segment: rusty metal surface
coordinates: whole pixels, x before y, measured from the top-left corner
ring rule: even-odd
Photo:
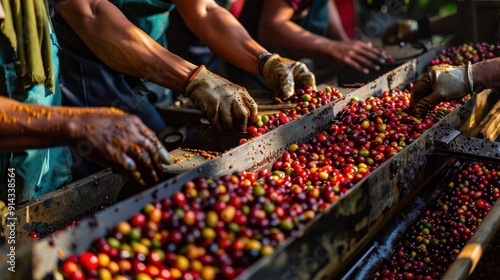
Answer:
[[[476,138],[467,137],[460,133],[448,142],[437,142],[435,152],[440,155],[460,158],[466,160],[472,160],[496,164],[500,164],[500,143],[492,141]],[[454,135],[459,131],[453,130],[449,132]]]
[[[329,123],[343,108],[348,102],[349,96],[355,96],[361,99],[374,95],[379,95],[385,90],[406,84],[423,73],[428,61],[437,54],[433,52],[406,63],[389,73],[359,89],[352,91],[345,100],[323,106],[307,115],[280,127],[231,150],[222,154],[217,158],[199,166],[199,167],[165,181],[98,214],[94,218],[83,221],[72,230],[61,233],[50,240],[45,239],[38,242],[35,246],[35,268],[36,276],[41,277],[50,271],[56,265],[57,251],[64,252],[65,255],[80,252],[88,248],[96,237],[105,235],[108,228],[122,220],[128,219],[145,205],[153,200],[171,196],[175,191],[180,190],[185,182],[200,176],[218,176],[240,170],[258,170],[273,162],[287,147],[291,142],[299,142],[307,140],[310,135],[318,131]],[[338,252],[342,259],[348,257],[364,241],[369,237],[359,237],[349,241],[349,237],[355,228],[347,226],[353,224],[352,210],[350,205],[358,205],[356,213],[361,213],[357,216],[360,220],[358,227],[365,230],[369,227],[380,226],[372,220],[378,213],[370,214],[370,201],[380,198],[382,192],[370,194],[370,190],[376,190],[365,183],[356,187],[341,201],[345,201],[332,208],[330,215],[322,216],[319,222],[312,224],[306,234],[318,234],[324,231],[323,227],[330,228],[330,232],[338,228],[328,226],[332,221],[326,222],[322,219],[345,220],[347,231],[337,232],[330,236],[322,234],[323,238],[334,238],[335,242],[350,244],[344,251]],[[288,255],[303,251],[307,254],[313,254],[317,244],[308,245],[303,243],[306,238],[298,238],[291,241],[270,258],[264,258],[240,278],[250,278],[259,277],[258,268],[266,269],[263,264],[275,264]],[[320,264],[324,265],[331,263],[330,267],[337,267],[334,260],[327,258]],[[390,182],[382,187],[399,190],[397,183]],[[388,174],[392,170],[386,170],[383,166],[377,172],[381,174]],[[378,180],[375,175],[372,179],[363,181],[371,184]],[[417,150],[421,150],[416,140],[413,145]],[[397,202],[389,202],[386,207],[390,207]],[[301,250],[305,246],[309,246],[311,250]],[[406,194],[406,190],[394,192]],[[279,265],[275,268],[289,269]],[[389,167],[391,160],[384,165]],[[280,254],[280,250],[288,253]],[[324,267],[317,267],[317,271]],[[377,209],[382,209],[378,204]],[[370,196],[374,198],[368,200]]]
[[[281,278],[320,279],[339,276],[346,264],[353,260],[361,251],[424,185],[449,161],[445,157],[441,161],[429,160],[429,153],[436,150],[435,143],[447,135],[445,131],[456,130],[467,119],[472,109],[472,102],[467,102],[426,132],[421,137],[383,164],[369,176],[358,183],[340,200],[333,204],[329,211],[319,215],[305,227],[303,232],[276,250],[273,255],[263,258],[253,265],[238,278],[243,279],[277,279]],[[292,143],[304,141],[328,124],[344,107],[352,97],[363,99],[406,84],[414,80],[425,71],[429,61],[439,52],[439,48],[410,61],[365,86],[351,92],[346,99],[321,107],[309,114],[223,153],[216,158],[191,170],[169,179],[143,192],[99,213],[92,218],[83,221],[73,229],[59,234],[50,239],[43,239],[35,244],[35,279],[40,279],[55,267],[58,256],[81,252],[87,249],[95,238],[105,235],[108,229],[122,220],[126,220],[139,211],[149,202],[171,196],[176,191],[180,190],[186,182],[200,176],[218,176],[236,171],[246,170],[255,171],[267,166],[271,163]]]
[[[41,196],[36,200],[16,206],[16,215],[18,219],[18,223],[16,227],[16,233],[19,242],[27,242],[29,231],[42,231],[47,227],[60,222],[69,220],[83,213],[117,198],[123,185],[122,178],[120,175],[112,173],[111,169],[107,169],[90,176],[69,184],[51,193]]]
[[[305,230],[302,236],[291,241],[276,254],[270,257],[261,260],[243,274],[239,279],[296,279],[334,279],[340,276],[346,265],[352,262],[370,242],[396,216],[406,203],[441,170],[449,162],[450,158],[441,157],[437,161],[435,157],[429,157],[435,148],[435,139],[441,137],[443,131],[452,127],[459,127],[467,113],[471,111],[472,103],[470,102],[451,113],[438,124],[424,133],[414,142],[395,156],[380,166],[366,178],[357,184],[344,198],[333,204],[328,212],[317,217]]]
[[[438,172],[427,184],[404,208],[380,233],[371,243],[366,250],[366,252],[351,265],[347,266],[346,272],[342,274],[341,279],[345,280],[366,279],[373,278],[374,274],[383,263],[383,261],[388,259],[392,253],[393,248],[404,234],[418,219],[420,214],[428,208],[429,204],[435,201],[442,194],[443,190],[447,185],[443,184],[453,177],[459,169],[460,164],[455,160],[450,160],[439,158],[439,156],[433,154],[428,156],[428,162],[447,162],[445,167]]]
[[[42,239],[34,245],[34,279],[41,279],[52,271],[57,264],[57,259],[61,256],[81,252],[87,249],[95,238],[106,235],[108,229],[122,220],[128,219],[135,213],[139,212],[147,203],[164,198],[169,197],[175,192],[181,189],[186,182],[200,176],[220,176],[234,171],[249,170],[257,170],[270,163],[285,149],[291,141],[303,141],[312,133],[323,127],[331,121],[334,116],[331,105],[325,105],[300,119],[281,126],[261,137],[251,140],[244,145],[239,146],[196,168],[169,179],[147,190],[105,210],[88,219],[82,221],[73,229],[59,233],[50,239]]]

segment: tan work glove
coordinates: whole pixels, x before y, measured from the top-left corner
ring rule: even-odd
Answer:
[[[202,65],[190,76],[184,95],[193,101],[195,107],[201,111],[206,116],[213,127],[219,131],[246,131],[248,122],[253,122],[257,114],[257,105],[245,88],[237,85],[209,71]]]
[[[266,85],[275,92],[275,96],[285,100],[291,97],[295,91],[295,82],[299,82],[304,86],[310,86],[316,91],[316,87],[315,76],[307,67],[304,63],[281,57],[279,54],[269,54],[267,57],[259,58],[259,69]]]
[[[472,68],[470,62],[469,65],[458,67],[447,65],[438,65],[434,66],[415,83],[412,92],[410,102],[410,109],[413,114],[418,117],[422,117],[430,110],[439,103],[445,101],[456,100],[464,97],[469,94],[473,93],[473,87]]]
[[[382,37],[383,44],[396,44],[402,42],[413,42],[417,41],[418,37],[418,24],[416,20],[401,20],[390,26],[386,29]]]
[[[0,236],[5,236],[5,229],[7,224],[6,221],[7,216],[10,214],[10,210],[9,212],[7,205],[4,202],[0,200]]]

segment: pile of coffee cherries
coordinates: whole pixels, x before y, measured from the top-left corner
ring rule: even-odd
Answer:
[[[482,61],[500,56],[500,45],[490,44],[482,42],[480,43],[472,43],[466,44],[466,43],[456,46],[444,49],[440,53],[437,57],[431,60],[431,66],[441,64],[447,64],[455,66],[461,66],[465,65],[469,62],[474,63]]]
[[[344,98],[338,89],[330,87],[327,87],[323,90],[313,90],[311,86],[307,86],[303,89],[297,89],[292,97],[291,96],[289,103],[297,104],[295,108],[289,109],[283,109],[280,113],[258,115],[256,121],[248,127],[247,132],[253,137],[259,136],[275,128],[301,116],[307,114],[311,111],[317,108],[327,104],[335,100]],[[245,143],[248,139],[241,139],[240,144]]]
[[[102,279],[130,279],[125,277],[133,276],[137,279],[233,279],[261,257],[272,254],[276,248],[299,231],[320,212],[345,195],[354,185],[382,163],[419,137],[422,132],[430,127],[460,103],[450,102],[440,104],[437,110],[422,119],[408,115],[409,91],[397,89],[385,92],[379,97],[371,97],[364,101],[352,99],[334,121],[305,143],[292,143],[273,165],[272,170],[262,170],[257,173],[241,172],[216,178],[199,178],[186,184],[183,190],[164,200],[150,204],[128,221],[120,222],[106,237],[95,240],[93,248],[77,256],[71,256],[61,264],[60,270],[67,279],[97,278]]]
[[[272,254],[274,249],[315,216],[321,199],[320,192],[302,190],[293,186],[291,177],[283,172],[271,172],[264,170],[259,173],[241,172],[214,179],[202,178],[186,183],[182,192],[177,192],[170,198],[146,205],[141,213],[136,214],[128,221],[120,222],[106,238],[97,239],[92,249],[77,256],[71,256],[61,264],[60,270],[68,279],[127,279],[128,275],[140,279],[233,279],[251,264],[261,257]]]
[[[374,279],[440,279],[491,208],[500,195],[500,168],[480,163],[469,163],[462,169],[431,208],[425,211],[414,226],[412,226],[403,239],[394,247],[392,256],[377,272]]]

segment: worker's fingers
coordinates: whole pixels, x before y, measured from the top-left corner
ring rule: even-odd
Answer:
[[[160,157],[160,161],[166,164],[172,164],[173,161],[170,156],[167,150],[163,145],[154,132],[150,129],[146,128],[141,131],[141,133],[148,139],[153,143],[153,147],[151,148],[151,152],[158,153]]]
[[[142,185],[146,185],[146,184],[141,174],[138,170],[137,168],[137,164],[135,162],[131,157],[124,153],[120,151],[118,153],[118,151],[114,154],[116,154],[118,158],[116,158],[114,164],[118,164],[119,167],[124,171],[125,171],[125,175],[130,176],[136,181]]]
[[[295,80],[301,83],[304,87],[307,86],[311,86],[313,90],[317,89],[316,85],[315,76],[307,67],[304,63],[300,62],[295,62],[293,66],[293,75]]]
[[[411,94],[410,99],[410,111],[412,111],[416,104],[417,104],[424,98],[429,95],[433,92],[433,87],[428,74],[424,74],[424,76],[414,83]]]
[[[369,74],[370,70],[368,68],[364,67],[361,65],[351,57],[347,56],[344,59],[344,63],[348,66],[365,74]]]
[[[153,160],[151,156],[150,152],[143,148],[137,146],[133,146],[127,151],[127,155],[133,159],[137,165],[137,169],[148,184],[156,183],[159,181],[159,177],[153,165]],[[158,167],[161,168],[161,163]]]
[[[357,53],[357,54],[353,56],[353,58],[357,63],[370,70],[380,70],[380,66],[372,62],[374,61],[371,60],[366,58],[364,55]]]
[[[242,114],[241,105],[234,99],[230,99],[232,100],[226,100],[229,102],[223,102],[218,109],[218,123],[223,127],[221,128],[225,131],[231,131],[233,127],[233,120],[236,120],[242,117],[243,113]],[[234,98],[239,98],[235,96]]]
[[[245,105],[247,109],[248,107],[249,113],[248,120],[253,123],[256,120],[258,112],[258,106],[254,99],[252,98],[248,92],[244,92],[246,93],[242,95],[243,102]],[[245,127],[244,129],[246,132],[247,127]]]
[[[156,148],[160,157],[161,162],[167,164],[172,164],[173,162],[173,161],[168,151],[159,140],[156,143]]]
[[[293,69],[289,69],[285,72],[279,73],[279,71],[276,71],[275,76],[276,74],[279,81],[280,87],[278,94],[278,97],[285,100],[289,99],[294,93],[295,89],[295,85],[293,73]]]
[[[370,43],[368,44],[364,44],[360,45],[360,50],[361,54],[372,61],[376,62],[380,62],[381,58],[385,57],[384,56],[382,52],[379,49],[375,48]]]
[[[435,94],[431,94],[431,95],[425,97],[420,100],[416,103],[414,104],[413,109],[412,111],[414,115],[421,118],[425,116],[429,111],[439,103],[435,98]]]
[[[153,141],[149,139],[145,139],[143,143],[144,147],[149,154],[152,160],[152,164],[155,170],[159,177],[162,177],[163,175],[162,160],[161,155],[158,148],[158,144],[162,146],[159,140],[155,143]]]

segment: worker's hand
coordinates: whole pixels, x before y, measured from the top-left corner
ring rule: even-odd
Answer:
[[[439,103],[445,101],[456,100],[464,97],[469,94],[473,93],[472,69],[470,63],[466,66],[458,67],[447,65],[438,65],[434,66],[415,83],[412,92],[410,102],[410,110],[416,117],[422,117],[430,110]]]
[[[111,108],[107,109],[103,108],[90,111],[82,118],[78,118],[72,128],[71,134],[76,141],[71,144],[80,155],[101,163],[108,164],[113,167],[116,167],[126,172],[126,175],[132,175],[135,180],[142,184],[151,184],[159,182],[160,178],[163,174],[162,163],[171,164],[170,156],[152,130],[145,126],[137,116],[128,115],[117,109]]]
[[[382,37],[383,44],[397,44],[401,42],[414,42],[418,40],[418,22],[415,20],[401,20],[390,26],[386,29]]]
[[[311,86],[316,91],[316,87],[315,76],[307,67],[304,63],[281,57],[277,54],[273,54],[268,57],[264,58],[265,60],[260,70],[262,76],[266,85],[274,91],[277,97],[285,100],[291,97],[295,91],[295,83],[297,82],[302,84],[302,86]]]
[[[367,43],[360,41],[342,42],[344,41],[331,41],[330,52],[334,60],[341,64],[357,70],[367,75],[372,70],[380,70],[380,64],[386,63],[384,53],[374,47],[371,43]]]
[[[219,131],[246,131],[249,122],[253,122],[257,114],[257,105],[245,88],[237,85],[209,71],[202,65],[192,74],[189,80],[184,95],[192,100],[196,108],[202,111],[214,128]]]
[[[0,200],[0,236],[4,236],[5,230],[6,224],[7,226],[6,220],[7,216],[11,214],[11,211],[9,211],[8,207],[4,202]],[[14,214],[12,211],[12,216],[14,216]]]

